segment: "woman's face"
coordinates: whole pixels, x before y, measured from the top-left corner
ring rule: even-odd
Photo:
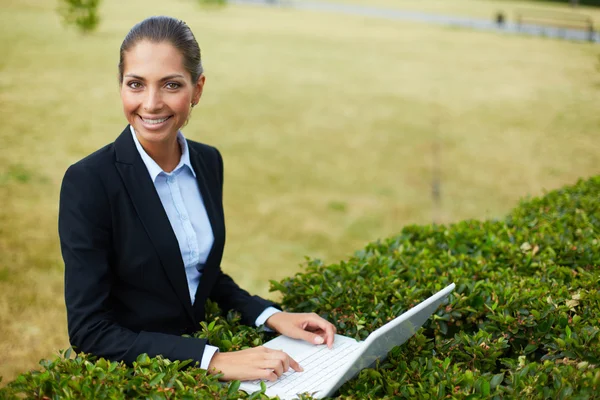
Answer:
[[[121,97],[125,115],[129,123],[133,126],[142,145],[165,143],[175,138],[178,131],[188,119],[191,103],[196,104],[201,96],[205,78],[201,76],[197,83],[192,82],[190,75],[184,67],[182,54],[168,42],[153,43],[149,41],[141,41],[124,54],[124,62],[123,81],[121,85]]]

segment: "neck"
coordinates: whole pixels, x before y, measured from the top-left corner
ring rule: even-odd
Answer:
[[[143,148],[146,152],[161,168],[164,172],[172,172],[177,166],[181,158],[182,151],[177,139],[177,137],[170,138],[163,142],[146,142],[138,136],[138,139]]]

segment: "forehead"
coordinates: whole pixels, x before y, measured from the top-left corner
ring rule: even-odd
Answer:
[[[135,45],[124,54],[124,74],[134,74],[148,79],[157,78],[168,75],[179,74],[188,75],[185,69],[181,52],[168,42],[160,42],[156,43],[144,40]]]

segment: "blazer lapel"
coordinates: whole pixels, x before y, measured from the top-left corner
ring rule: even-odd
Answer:
[[[188,145],[188,148],[190,152],[190,160],[196,174],[197,181],[212,229],[214,230],[217,223],[217,217],[214,201],[211,195],[211,191],[208,186],[206,178],[209,173],[204,161],[195,149]],[[216,233],[214,231],[213,233],[216,242]],[[216,188],[210,188],[214,190]]]
[[[193,311],[183,262],[176,237],[146,167],[141,158],[135,146],[129,125],[115,141],[116,158],[116,167],[120,174],[137,213],[156,251],[167,276],[172,286],[191,319],[196,324]]]
[[[215,191],[221,191],[221,187],[215,185],[216,179],[212,179],[212,186],[207,178],[212,175],[216,175],[218,171],[211,171],[206,162],[198,152],[190,146],[188,141],[188,147],[190,150],[190,160],[196,173],[197,181],[213,232],[214,242],[207,259],[196,295],[194,305],[195,316],[197,320],[204,320],[205,316],[205,304],[216,278],[220,271],[220,265],[223,252],[225,234],[223,216],[221,204],[216,204],[216,199],[219,199],[214,194]]]

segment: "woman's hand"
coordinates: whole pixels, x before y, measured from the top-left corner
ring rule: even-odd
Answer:
[[[314,313],[296,313],[278,312],[267,319],[266,326],[286,336],[296,339],[301,339],[313,344],[321,344],[326,343],[329,348],[333,347],[334,337],[336,330],[335,326],[326,320]]]
[[[261,346],[259,347],[232,352],[219,352],[215,353],[209,364],[208,372],[212,374],[222,373],[224,375],[220,379],[225,381],[236,380],[242,381],[260,379],[274,381],[290,368],[298,372],[304,371],[295,360],[281,350],[274,350]]]

